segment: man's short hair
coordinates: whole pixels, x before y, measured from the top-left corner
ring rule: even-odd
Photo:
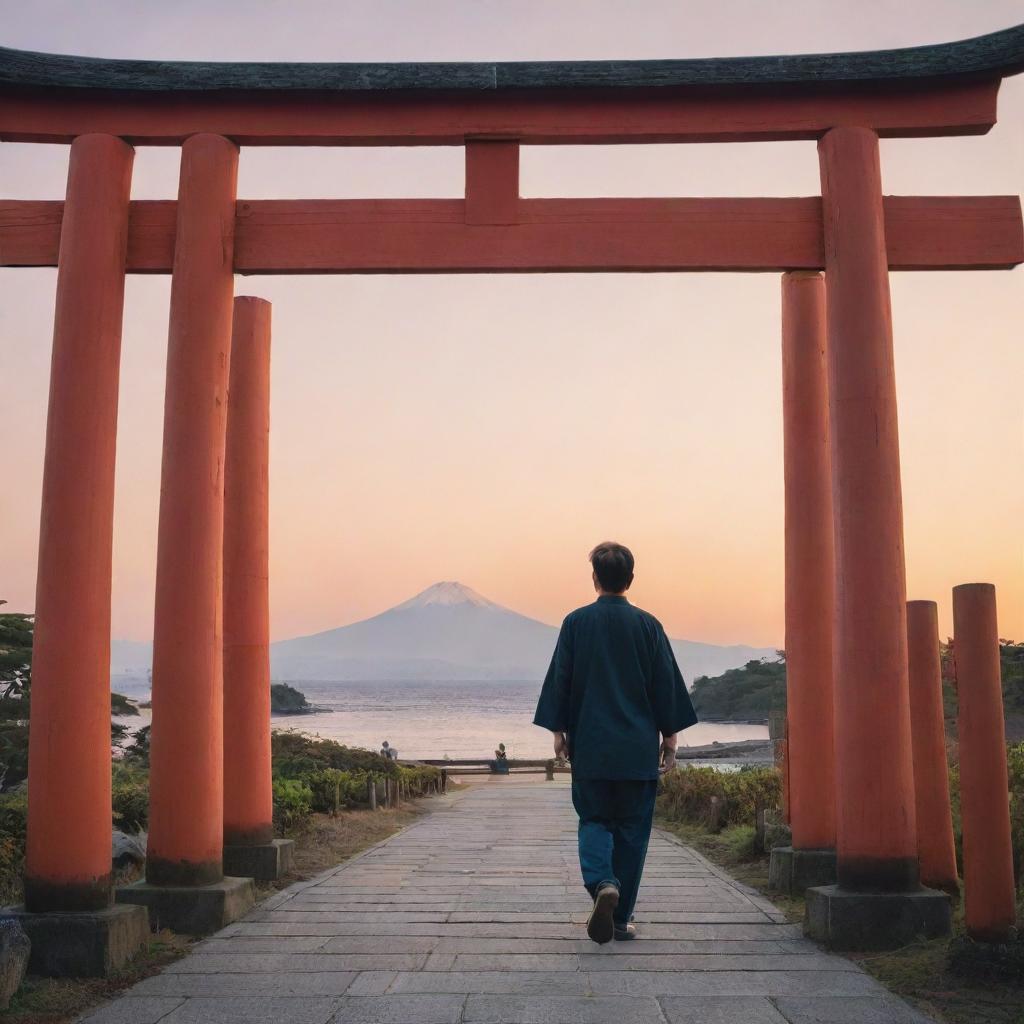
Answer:
[[[632,582],[634,571],[634,558],[630,550],[623,545],[613,542],[601,542],[590,552],[589,559],[602,590],[615,593],[620,593],[628,589]]]

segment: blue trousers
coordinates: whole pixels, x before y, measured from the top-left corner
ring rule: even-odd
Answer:
[[[611,882],[619,888],[620,897],[614,923],[623,928],[630,920],[635,906],[650,836],[658,784],[657,780],[573,780],[572,787],[573,803],[579,817],[578,840],[580,865],[585,887],[592,897],[603,882]]]

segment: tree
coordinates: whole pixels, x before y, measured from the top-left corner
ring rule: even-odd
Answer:
[[[23,780],[27,776],[29,698],[30,694],[33,629],[33,616],[21,613],[0,613],[0,790]]]
[[[0,613],[0,791],[18,784],[27,777],[28,763],[29,714],[31,691],[31,669],[34,628],[34,616],[22,613]],[[139,714],[134,702],[120,694],[111,693],[111,712],[118,715]],[[128,737],[127,726],[111,721],[111,743],[119,747]],[[0,605],[7,604],[0,599]]]

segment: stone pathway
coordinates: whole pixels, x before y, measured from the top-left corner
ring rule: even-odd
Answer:
[[[926,1020],[845,959],[823,953],[766,901],[664,833],[654,835],[636,914],[643,937],[631,943],[591,944],[583,932],[590,902],[579,882],[573,813],[568,784],[511,780],[476,785],[391,839],[313,881],[294,885],[197,947],[194,952],[85,1018],[91,1024],[527,1024],[925,1024]]]

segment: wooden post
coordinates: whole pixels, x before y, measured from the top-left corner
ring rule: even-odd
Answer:
[[[949,789],[949,771],[946,753],[937,611],[937,603],[930,601],[910,601],[907,605],[908,656],[918,848],[922,883],[955,894],[959,889]]]
[[[846,890],[909,891],[919,885],[909,710],[902,505],[890,302],[877,134],[868,128],[840,127],[827,132],[819,142],[823,201],[828,333],[828,376],[835,526],[836,591],[835,688],[838,882]]]
[[[518,223],[519,198],[519,142],[507,140],[470,140],[465,145],[465,209],[466,223],[473,225],[509,225]]]
[[[153,885],[192,886],[218,882],[223,876],[223,761],[222,564],[226,406],[232,320],[233,278],[232,265],[238,149],[231,141],[213,134],[189,137],[182,149],[170,315],[158,545],[153,666],[153,722],[151,752],[149,856],[146,865],[146,880]]]
[[[270,719],[268,487],[270,391],[271,304],[259,298],[239,297],[234,300],[231,349],[224,485],[224,845],[252,846],[269,844],[273,841]]]
[[[121,140],[107,135],[83,135],[72,142],[59,253],[40,528],[32,682],[25,904],[29,912],[99,910],[111,903],[110,652],[111,565],[117,409],[128,220],[133,149]]]
[[[368,784],[368,798],[369,808],[372,810],[376,810],[377,806],[376,797],[376,784],[375,779],[370,775],[367,780]]]
[[[787,710],[788,797],[786,802],[795,850],[828,850],[835,847],[835,785],[833,727],[832,637],[834,610],[833,522],[828,418],[829,414],[826,359],[825,288],[821,273],[795,272],[782,276],[782,344],[785,500],[785,633]]]
[[[963,838],[965,920],[968,935],[981,941],[1006,942],[1015,925],[1015,896],[1009,811],[1007,765],[995,591],[991,584],[978,583],[960,585],[953,589],[954,649],[959,709],[958,722]]]

